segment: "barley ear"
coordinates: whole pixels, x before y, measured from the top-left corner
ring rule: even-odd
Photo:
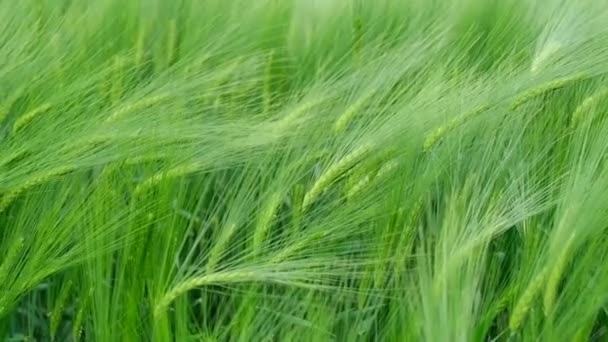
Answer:
[[[322,194],[339,178],[353,166],[368,154],[372,149],[372,145],[368,143],[362,145],[341,159],[336,163],[330,166],[318,179],[313,185],[309,191],[305,194],[301,210],[306,211],[311,204],[315,202],[318,197]]]
[[[337,133],[341,133],[356,114],[363,109],[369,98],[372,98],[373,92],[370,93],[365,95],[358,99],[343,112],[338,118],[334,126],[334,131]]]
[[[257,220],[253,235],[253,248],[256,253],[262,246],[272,225],[276,219],[276,212],[281,203],[281,196],[279,192],[275,192],[270,194],[264,203],[264,206],[262,207]]]
[[[582,120],[583,117],[587,114],[594,114],[590,112],[595,108],[599,101],[606,97],[608,94],[608,87],[603,87],[595,93],[583,100],[583,102],[578,106],[577,106],[572,115],[571,120],[572,125],[575,125]]]
[[[547,270],[545,268],[535,276],[516,303],[509,319],[509,329],[513,332],[517,331],[521,326],[534,300],[535,300],[543,286],[547,275]]]
[[[15,189],[4,194],[0,200],[0,213],[6,210],[10,204],[22,194],[33,187],[44,183],[48,181],[57,176],[60,176],[73,170],[68,167],[62,167],[56,169],[29,179],[24,182],[21,187]]]
[[[93,288],[91,287],[88,292],[81,297],[81,301],[77,312],[72,325],[72,337],[74,341],[79,341],[82,339],[84,331],[84,326],[83,328],[85,316],[88,309],[90,300],[93,294]]]
[[[224,255],[229,243],[236,232],[238,226],[234,223],[228,223],[220,230],[219,235],[212,247],[209,253],[206,266],[206,270],[209,274],[215,271],[219,262]]]
[[[489,105],[484,105],[475,109],[470,112],[460,115],[450,121],[445,125],[441,126],[429,134],[426,139],[423,146],[423,150],[426,152],[430,151],[439,141],[449,133],[461,126],[470,120],[483,113],[491,108]]]
[[[543,307],[546,316],[548,316],[552,313],[557,295],[560,281],[562,278],[563,273],[569,262],[570,251],[574,238],[574,234],[566,243],[564,247],[561,250],[555,262],[551,268],[547,268],[550,270],[546,283],[546,287],[543,300]]]
[[[585,74],[577,74],[577,75],[566,77],[548,82],[537,87],[531,89],[518,96],[512,104],[511,107],[512,110],[516,110],[529,101],[547,92],[565,87],[570,84],[578,81],[586,79],[590,77]]]
[[[25,245],[25,240],[23,237],[19,237],[16,242],[12,244],[4,257],[0,261],[0,279],[7,279],[9,272],[13,265],[18,260]]]
[[[52,342],[56,340],[56,334],[62,319],[62,317],[65,307],[65,305],[69,298],[71,291],[73,283],[70,279],[66,284],[61,287],[58,297],[50,314],[50,319],[49,328]]]
[[[149,178],[146,179],[135,187],[133,194],[135,196],[141,195],[151,188],[158,185],[164,181],[164,180],[181,177],[195,172],[201,169],[201,165],[198,163],[190,163],[186,164],[180,165],[168,170],[163,172],[159,172]]]
[[[226,271],[224,272],[212,272],[199,276],[190,278],[181,282],[174,286],[161,297],[159,299],[154,307],[154,312],[153,314],[155,318],[160,317],[165,311],[171,303],[181,296],[194,289],[216,284],[226,284],[252,281],[259,277],[254,272],[248,271]]]
[[[13,133],[17,133],[21,129],[26,126],[37,117],[37,116],[46,112],[51,108],[50,104],[46,103],[39,106],[30,111],[23,115],[18,118],[13,125]]]
[[[106,120],[106,122],[112,122],[116,120],[125,115],[145,109],[164,102],[170,98],[170,95],[166,94],[160,94],[144,98],[140,100],[116,109]]]

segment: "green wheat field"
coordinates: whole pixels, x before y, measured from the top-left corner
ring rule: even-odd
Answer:
[[[608,341],[608,1],[599,0],[0,0],[0,341],[270,341],[428,341],[432,342],[505,341]]]

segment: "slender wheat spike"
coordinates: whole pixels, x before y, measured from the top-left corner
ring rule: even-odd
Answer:
[[[544,45],[542,50],[536,55],[532,62],[531,67],[531,73],[535,73],[540,70],[547,59],[552,55],[561,49],[562,45],[556,41],[551,41]]]
[[[361,97],[345,110],[345,112],[340,115],[335,124],[334,129],[335,132],[338,133],[342,132],[351,120],[366,104],[369,99],[373,96],[374,92],[371,92]]]
[[[505,309],[514,297],[516,293],[516,287],[511,287],[503,293],[500,297],[489,309],[489,317],[493,318]]]
[[[252,271],[225,271],[223,272],[213,272],[183,281],[175,286],[161,297],[156,304],[154,310],[154,317],[159,317],[173,301],[188,292],[194,289],[211,285],[222,284],[229,284],[234,283],[247,282],[264,279],[264,277],[256,272]]]
[[[291,128],[292,125],[300,119],[302,115],[313,108],[321,103],[325,99],[318,97],[313,100],[303,103],[287,113],[283,116],[274,122],[273,128],[277,131],[282,132]]]
[[[231,239],[237,231],[238,226],[234,223],[227,223],[221,231],[218,238],[215,242],[210,250],[206,266],[206,271],[210,273],[215,271],[218,263],[223,256],[226,250]]]
[[[568,263],[570,254],[570,250],[574,240],[575,234],[573,234],[560,251],[560,253],[552,267],[550,269],[546,283],[546,288],[543,300],[543,307],[546,316],[549,316],[553,310],[558,290],[559,284],[565,269]]]
[[[346,198],[351,199],[360,193],[369,186],[373,176],[369,174],[367,174],[362,177],[358,182],[347,191]]]
[[[577,74],[577,75],[566,77],[548,82],[540,86],[531,89],[527,91],[520,96],[512,103],[511,108],[512,110],[516,110],[524,104],[529,101],[545,93],[550,91],[559,89],[564,87],[572,83],[589,78],[589,76],[585,74]]]
[[[301,210],[306,211],[311,204],[332,185],[333,182],[335,181],[351,168],[352,166],[358,162],[373,149],[373,145],[369,143],[365,143],[341,159],[336,163],[328,168],[319,178],[307,193],[305,194]]]
[[[169,66],[174,63],[176,57],[177,43],[177,30],[176,21],[173,17],[169,22],[168,26],[169,26],[168,32],[167,47],[167,63]]]
[[[171,98],[169,94],[160,94],[153,96],[147,97],[135,102],[117,109],[106,119],[106,122],[110,122],[114,121],[118,119],[124,115],[134,112],[139,111],[166,101]]]
[[[147,190],[161,183],[162,181],[173,178],[177,178],[183,176],[199,171],[202,165],[199,163],[187,163],[189,164],[180,165],[166,171],[158,173],[145,180],[141,184],[137,185],[133,192],[134,195],[138,195],[142,194]]]
[[[83,322],[85,318],[86,312],[88,309],[89,303],[94,291],[94,287],[91,287],[88,292],[89,293],[84,294],[84,298],[81,298],[81,302],[77,312],[74,319],[72,326],[72,333],[74,341],[81,341],[82,337],[84,331]]]
[[[56,334],[60,324],[62,320],[62,317],[66,302],[68,301],[71,291],[73,283],[70,279],[66,284],[62,286],[56,302],[50,314],[50,320],[49,327],[52,341],[56,341]]]
[[[575,110],[572,115],[571,120],[572,125],[577,124],[581,119],[582,121],[583,116],[593,110],[597,103],[608,95],[608,87],[602,87],[592,95],[586,98]]]
[[[509,321],[509,329],[513,332],[517,331],[520,327],[528,312],[534,300],[537,296],[541,290],[543,286],[547,276],[547,270],[543,269],[540,273],[538,273],[523,293],[517,302],[511,314]]]
[[[18,118],[13,125],[13,133],[17,133],[19,130],[27,125],[34,119],[39,115],[45,113],[51,108],[51,104],[46,103],[37,107],[23,115]]]
[[[472,111],[459,116],[455,118],[449,122],[445,125],[440,127],[432,132],[425,140],[423,148],[425,152],[429,151],[446,135],[464,124],[468,121],[483,113],[492,107],[489,105],[483,105]]]
[[[381,180],[388,174],[398,166],[398,162],[396,160],[392,160],[385,163],[377,172],[373,172],[366,175],[360,180],[352,187],[348,190],[347,194],[347,198],[351,199],[369,187],[373,183],[376,181]]]
[[[253,248],[256,252],[263,244],[267,236],[268,232],[276,218],[276,212],[281,203],[282,197],[279,192],[274,192],[269,196],[265,202],[265,204],[259,214],[255,229],[253,235]]]
[[[53,178],[72,171],[72,169],[68,167],[61,167],[56,169],[35,177],[30,178],[23,183],[22,186],[14,190],[4,194],[0,202],[0,213],[4,212],[12,202],[16,199],[23,193],[35,186],[45,183]]]
[[[273,258],[269,259],[271,264],[278,264],[285,261],[296,253],[300,250],[304,248],[310,243],[316,240],[323,239],[331,234],[331,230],[324,230],[305,236],[290,244],[282,250],[276,254]]]

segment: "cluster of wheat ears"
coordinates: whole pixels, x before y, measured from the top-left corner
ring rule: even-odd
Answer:
[[[0,340],[15,341],[602,341],[608,339],[608,18],[608,4],[602,0],[257,0],[0,0]]]

